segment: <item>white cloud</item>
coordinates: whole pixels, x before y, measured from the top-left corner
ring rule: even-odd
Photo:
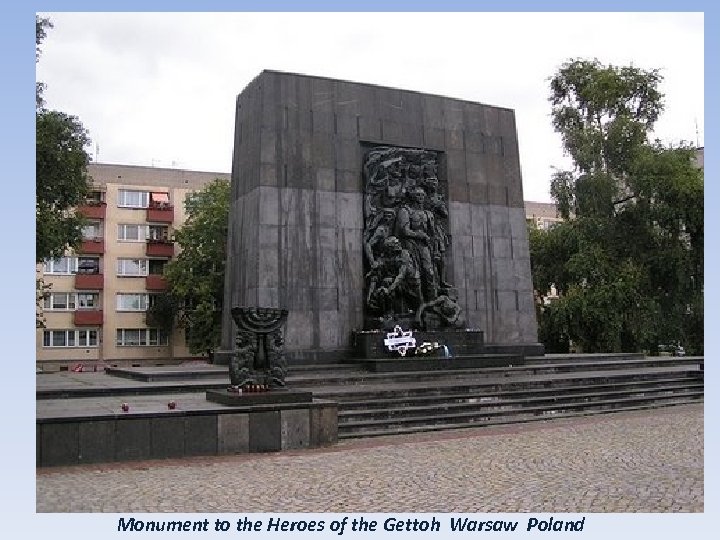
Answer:
[[[702,145],[703,115],[703,14],[649,13],[203,13],[48,13],[55,26],[47,35],[38,69],[38,79],[46,83],[47,106],[78,115],[100,147],[99,161],[139,164],[175,165],[192,169],[229,171],[231,163],[235,96],[264,68],[391,86],[513,108],[516,113],[526,200],[549,200],[550,166],[568,166],[549,120],[548,79],[568,58],[597,58],[604,63],[662,69],[665,79],[661,89],[666,95],[666,112],[657,126],[657,135],[669,142],[696,141],[695,124],[697,120]]]

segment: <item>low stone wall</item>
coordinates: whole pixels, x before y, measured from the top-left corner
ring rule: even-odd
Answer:
[[[197,411],[179,411],[65,418],[38,418],[36,425],[36,466],[47,466],[173,458],[275,451],[325,446],[337,443],[337,403],[328,401],[318,400],[311,403],[272,405]]]

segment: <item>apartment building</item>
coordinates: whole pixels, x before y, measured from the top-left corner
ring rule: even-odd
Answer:
[[[37,366],[44,371],[72,369],[93,369],[102,365],[154,365],[180,362],[190,358],[181,329],[170,334],[146,324],[146,311],[166,286],[162,274],[164,265],[178,252],[172,241],[173,231],[185,221],[184,201],[187,195],[217,178],[229,179],[229,173],[203,172],[163,168],[93,163],[87,168],[94,188],[86,204],[77,210],[88,218],[79,250],[59,259],[46,261],[37,270],[50,289],[44,303],[45,328],[37,330]]]
[[[556,207],[555,203],[525,201],[524,203],[527,222],[534,224],[538,229],[547,230],[562,220]]]

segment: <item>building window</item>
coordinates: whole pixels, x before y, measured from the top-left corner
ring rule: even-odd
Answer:
[[[549,230],[556,225],[557,225],[557,220],[546,219],[542,219],[542,229],[547,230]]]
[[[168,333],[158,329],[147,328],[145,329],[117,329],[116,340],[117,346],[157,346],[168,345]]]
[[[98,330],[85,330],[45,330],[43,334],[43,347],[96,347],[98,342]]]
[[[160,241],[167,241],[169,234],[169,229],[167,226],[157,225],[148,225],[148,232],[147,237],[149,240]]]
[[[100,274],[100,259],[97,257],[78,257],[77,274]]]
[[[105,199],[105,191],[91,191],[86,198],[86,204],[90,206],[95,206],[99,205],[103,203]]]
[[[117,301],[117,311],[146,311],[150,305],[150,299],[148,294],[136,293],[118,293],[116,297]]]
[[[124,190],[118,190],[118,206],[126,208],[148,208],[149,193],[144,191]]]
[[[165,266],[168,262],[167,259],[149,259],[149,274],[154,275],[163,275]]]
[[[74,293],[64,293],[54,292],[45,297],[44,302],[44,309],[49,310],[64,311],[76,309],[76,298]]]
[[[69,275],[77,271],[78,259],[75,257],[62,257],[57,259],[46,260],[44,264],[44,274]]]
[[[76,303],[77,309],[97,309],[99,306],[99,293],[77,293],[76,296],[77,300]]]
[[[143,242],[147,239],[148,233],[148,228],[146,225],[130,224],[118,224],[118,241],[136,241]]]
[[[145,259],[118,259],[117,263],[117,276],[148,276],[148,261]]]
[[[82,231],[82,235],[84,240],[93,240],[102,238],[102,227],[100,222],[92,221],[83,227]]]
[[[78,309],[95,309],[99,307],[99,293],[67,293],[53,292],[44,297],[44,309],[51,311],[66,311]]]

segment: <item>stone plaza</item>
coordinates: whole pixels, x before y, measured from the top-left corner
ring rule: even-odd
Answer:
[[[703,404],[697,404],[520,425],[344,441],[333,447],[268,454],[255,454],[37,469],[37,512],[560,512],[644,513],[649,512],[704,512]]]

